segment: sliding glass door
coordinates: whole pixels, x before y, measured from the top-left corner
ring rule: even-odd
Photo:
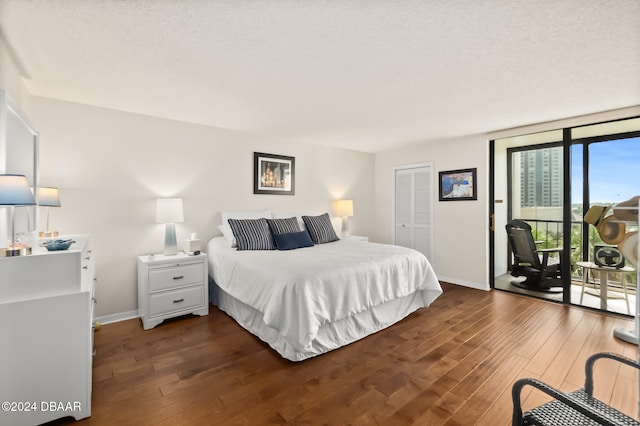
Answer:
[[[572,245],[580,249],[572,252],[573,277],[575,282],[579,282],[580,291],[571,292],[571,303],[627,315],[634,315],[637,276],[634,271],[638,267],[626,259],[619,247],[627,234],[638,231],[637,223],[622,220],[611,214],[614,210],[606,206],[615,206],[640,194],[640,136],[634,137],[634,132],[611,135],[590,135],[598,130],[601,126],[589,126],[574,130],[574,136],[586,135],[586,137],[576,140],[572,148],[572,179],[575,190],[572,197],[573,210],[582,214],[577,218],[582,219],[591,207],[602,209],[607,225],[598,227],[580,220],[581,227],[580,232],[572,233]]]
[[[564,180],[565,168],[564,163],[563,130],[553,131],[497,140],[493,144],[493,214],[492,218],[493,276],[492,287],[559,301],[563,301],[563,292],[562,283],[558,280],[553,287],[543,291],[537,288],[534,275],[528,281],[526,275],[513,276],[514,258],[507,239],[506,224],[514,220],[524,221],[530,226],[535,249],[548,249],[562,246],[564,229],[563,222],[565,184]],[[551,263],[558,264],[560,260],[558,252],[551,254]]]
[[[636,265],[632,265],[618,256],[617,238],[602,237],[595,226],[585,222],[584,217],[591,206],[611,206],[640,194],[640,118],[635,118],[507,138],[491,141],[492,164],[491,203],[491,286],[497,289],[527,294],[536,297],[632,316],[635,302]],[[541,289],[518,285],[525,277],[513,277],[514,259],[504,226],[513,219],[523,221],[530,225],[536,251],[558,247],[563,248],[563,254],[556,260],[562,262],[563,274],[561,282],[553,288]],[[637,231],[637,224],[625,223],[625,234]],[[613,271],[603,270],[602,262],[610,262]],[[608,209],[605,215],[610,215],[612,210]]]

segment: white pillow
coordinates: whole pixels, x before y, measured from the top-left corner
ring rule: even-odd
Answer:
[[[223,235],[223,236],[229,247],[237,247],[237,243],[231,229],[229,225],[227,223],[226,227],[225,225],[219,225],[218,228]]]
[[[233,234],[231,227],[229,226],[228,219],[256,219],[265,218],[269,219],[272,218],[272,212],[268,209],[262,209],[258,210],[243,210],[221,211],[222,223],[219,228],[225,238],[229,243],[231,247],[237,247],[237,243]]]

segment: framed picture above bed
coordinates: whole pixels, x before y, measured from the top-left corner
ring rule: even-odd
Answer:
[[[287,156],[254,152],[254,194],[291,195],[295,195],[295,158]]]
[[[470,168],[468,169],[462,169],[439,172],[439,201],[452,201],[477,200],[476,178],[477,168]]]

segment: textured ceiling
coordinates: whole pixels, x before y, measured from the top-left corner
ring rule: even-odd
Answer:
[[[0,29],[25,73],[31,94],[294,140],[378,152],[403,144],[479,133],[640,104],[640,0],[363,0],[357,1],[299,0],[183,0],[0,0]]]

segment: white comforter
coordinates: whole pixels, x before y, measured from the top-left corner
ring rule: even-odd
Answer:
[[[431,266],[424,255],[414,250],[396,246],[345,240],[288,251],[238,251],[234,248],[227,247],[224,238],[214,238],[208,246],[212,277],[218,286],[228,294],[263,313],[264,322],[276,330],[295,348],[302,350],[315,338],[322,324],[335,321],[389,301],[419,291],[426,307],[441,294],[442,290]]]

